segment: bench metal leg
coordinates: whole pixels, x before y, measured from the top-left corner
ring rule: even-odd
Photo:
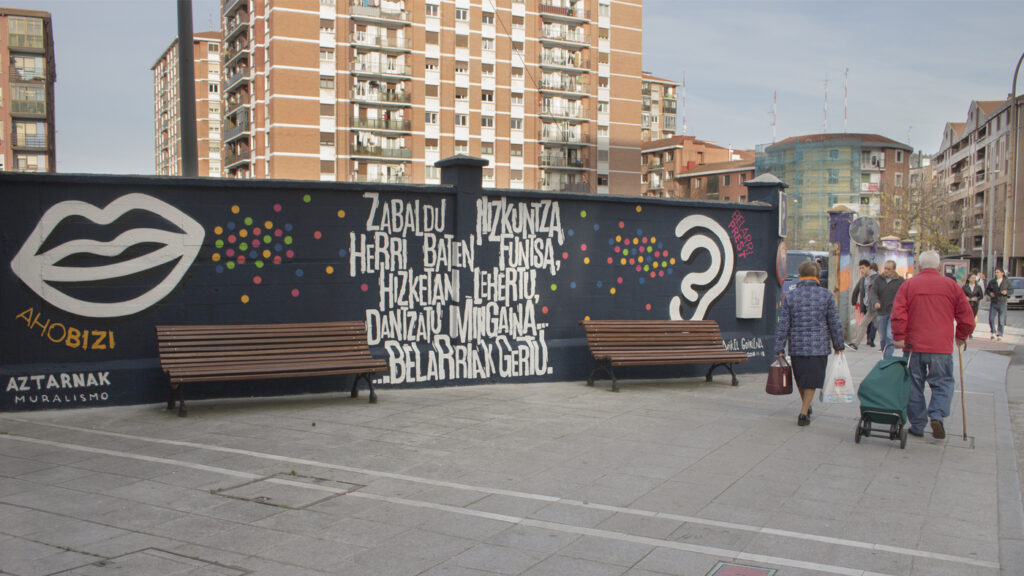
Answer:
[[[183,417],[187,416],[187,411],[185,406],[185,402],[183,394],[183,384],[179,383],[175,384],[173,382],[170,386],[168,401],[167,410],[173,410],[177,401],[178,407],[178,416]]]
[[[738,386],[738,379],[735,373],[731,363],[716,363],[711,365],[706,375],[706,382],[712,382],[712,373],[714,369],[720,366],[725,367],[729,371],[732,376],[732,380],[731,382],[733,386]]]
[[[370,392],[369,401],[372,404],[377,403],[377,396],[373,387],[372,378],[372,373],[361,373],[356,376],[351,391],[351,397],[354,398],[358,397],[358,385],[360,379],[364,379],[366,382]]]
[[[619,391],[616,378],[609,362],[597,361],[594,366],[587,380],[587,386],[594,386],[595,378],[599,372],[603,372],[609,376],[612,381],[612,391],[617,392]]]

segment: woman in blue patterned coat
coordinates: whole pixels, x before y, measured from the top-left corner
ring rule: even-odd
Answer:
[[[814,261],[806,261],[799,266],[799,280],[795,288],[787,293],[783,299],[776,333],[775,356],[784,356],[788,344],[794,379],[799,390],[802,403],[797,425],[804,426],[810,424],[811,405],[815,391],[823,387],[828,356],[833,349],[839,355],[845,350],[841,325],[835,300],[830,292],[818,284],[819,268]]]

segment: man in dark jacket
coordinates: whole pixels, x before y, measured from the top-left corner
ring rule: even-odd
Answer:
[[[884,358],[891,357],[894,353],[892,332],[890,323],[893,304],[897,293],[904,280],[896,271],[896,262],[888,259],[884,264],[882,274],[873,283],[871,287],[877,313],[876,322],[880,342],[879,342]]]
[[[966,346],[966,340],[974,330],[975,322],[967,297],[956,281],[941,275],[938,270],[942,259],[936,251],[926,251],[919,256],[920,274],[902,283],[894,300],[891,323],[895,347],[909,351],[909,367],[912,378],[912,385],[906,413],[910,422],[910,435],[922,436],[929,417],[933,436],[938,439],[945,438],[944,420],[949,414],[954,388],[952,349],[954,338],[957,346]],[[924,385],[927,380],[931,390],[931,398],[926,408],[924,396]]]
[[[852,339],[847,345],[856,351],[866,335],[868,345],[873,347],[876,330],[874,319],[874,305],[869,299],[871,281],[877,277],[877,265],[863,258],[858,264],[858,269],[861,277],[852,289],[851,298],[851,303],[863,316],[861,323],[853,330]]]
[[[986,289],[986,294],[990,297],[989,317],[989,321],[991,332],[991,338],[1001,340],[1003,335],[1006,320],[1007,310],[1007,298],[1013,294],[1013,288],[1008,278],[1005,277],[1004,272],[1001,268],[996,268],[994,272],[994,277],[990,280]]]

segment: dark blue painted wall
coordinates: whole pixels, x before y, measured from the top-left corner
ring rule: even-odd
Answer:
[[[776,303],[777,213],[773,206],[566,195],[515,191],[479,191],[479,168],[455,165],[443,168],[446,186],[396,186],[274,181],[0,174],[0,197],[3,201],[0,348],[1,410],[14,410],[153,402],[165,400],[167,384],[158,367],[155,324],[263,323],[332,320],[367,320],[376,356],[388,356],[392,371],[380,385],[431,386],[499,382],[584,380],[592,365],[578,321],[585,318],[669,319],[702,317],[719,321],[728,346],[747,350],[752,358],[740,370],[764,370],[772,343],[775,312],[765,307],[762,319],[736,319],[734,273],[740,270],[768,270],[764,302]],[[343,389],[337,381],[231,383],[190,389],[189,397],[288,393]],[[702,374],[707,367],[620,370],[620,378]],[[683,285],[695,287],[696,300],[688,297]]]

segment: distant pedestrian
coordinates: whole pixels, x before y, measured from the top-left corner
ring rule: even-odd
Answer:
[[[980,302],[984,296],[984,290],[981,284],[978,280],[978,275],[976,271],[972,271],[969,276],[963,287],[966,296],[972,309],[975,320],[977,320]]]
[[[905,350],[905,356],[909,355],[909,367],[912,378],[912,384],[907,410],[910,426],[909,433],[915,436],[923,436],[925,425],[930,421],[933,436],[938,439],[945,438],[944,418],[948,416],[955,386],[953,375],[952,344],[963,347],[976,326],[966,295],[957,282],[941,275],[938,270],[942,260],[937,251],[925,251],[919,258],[920,271],[916,276],[905,281],[899,289],[894,302],[891,321],[895,347]],[[923,387],[927,381],[931,390],[931,397],[926,407]]]
[[[1009,279],[1005,277],[1004,272],[1001,268],[995,268],[993,277],[987,285],[986,292],[990,300],[989,313],[989,321],[992,339],[1002,340],[1007,314],[1007,298],[1013,294],[1013,288]]]
[[[878,277],[877,270],[877,264],[872,263],[865,259],[861,259],[858,266],[861,276],[851,295],[851,302],[863,315],[850,343],[848,343],[849,347],[856,351],[866,338],[868,346],[874,346],[875,328],[874,324],[877,312],[871,289],[872,282]]]
[[[838,355],[844,351],[842,328],[835,300],[828,289],[821,287],[818,279],[820,270],[818,264],[812,261],[804,261],[799,268],[799,280],[794,289],[787,293],[782,301],[774,351],[776,356],[784,356],[788,344],[794,378],[800,393],[802,403],[797,425],[805,426],[810,423],[811,406],[815,390],[823,388],[828,355],[834,350]]]
[[[897,293],[904,280],[896,271],[896,262],[888,259],[884,264],[882,274],[873,283],[871,289],[874,293],[875,307],[877,312],[876,323],[879,336],[879,346],[885,359],[894,355],[893,338],[891,324],[891,316],[893,304]]]

